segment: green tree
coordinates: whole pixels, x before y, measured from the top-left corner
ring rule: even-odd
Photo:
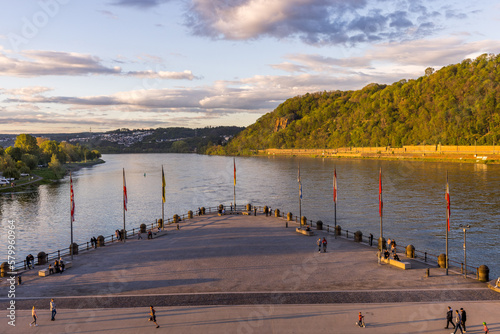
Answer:
[[[28,134],[21,134],[16,137],[14,148],[15,147],[16,147],[20,148],[23,152],[24,153],[33,154],[37,154],[39,149],[36,138]]]
[[[37,168],[38,164],[38,157],[32,154],[23,154],[22,158],[21,156],[21,161],[26,165],[29,170],[33,170]]]
[[[17,161],[21,160],[22,154],[23,154],[22,150],[18,147],[14,147],[10,146],[5,150],[5,153],[9,155],[13,160]]]
[[[57,178],[60,178],[64,176],[65,170],[59,160],[58,160],[56,155],[52,155],[51,160],[48,165],[49,167],[53,172]]]

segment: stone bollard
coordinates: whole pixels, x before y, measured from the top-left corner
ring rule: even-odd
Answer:
[[[287,215],[287,221],[292,221],[293,219],[293,214],[290,212],[288,212]]]
[[[427,268],[426,269],[425,277],[430,277],[430,270],[431,269]]]
[[[147,229],[146,224],[145,225],[144,223],[140,225],[140,233],[144,233],[148,232],[146,230],[146,227]]]
[[[38,265],[43,265],[47,263],[47,255],[46,253],[42,251],[43,252],[39,252],[37,256],[38,261]]]
[[[268,216],[269,210],[268,206],[264,206],[263,211],[266,216]]]
[[[339,225],[338,224],[335,228],[335,235],[340,236],[341,234],[341,226]]]
[[[252,209],[252,205],[251,204],[247,204],[246,206],[246,210],[249,211],[253,210]]]
[[[205,211],[205,207],[201,207],[201,214],[204,215],[205,215],[206,209]]]
[[[157,227],[161,229],[162,227],[163,229],[163,219],[159,218],[157,221]]]
[[[5,277],[7,276],[7,272],[10,272],[10,268],[8,262],[3,262],[0,266],[0,277]]]
[[[192,219],[193,217],[193,211],[189,210],[191,211],[188,211],[188,219]]]
[[[300,221],[301,225],[307,225],[307,218],[304,216],[302,216]]]
[[[103,236],[101,235],[100,234],[97,238],[97,247],[104,247],[105,245],[105,240]]]
[[[378,249],[381,250],[386,249],[386,239],[382,237],[381,236],[378,240]]]
[[[173,217],[173,222],[174,224],[178,224],[179,220],[179,216],[176,214],[174,214]]]
[[[409,258],[415,258],[415,247],[411,244],[407,246],[405,250],[406,250],[406,256]]]
[[[280,210],[279,209],[275,209],[275,217],[281,217],[280,214]]]
[[[323,230],[323,222],[320,220],[316,222],[317,231],[318,230]]]
[[[478,280],[481,282],[488,282],[489,280],[489,268],[485,265],[481,265],[478,269]]]
[[[363,235],[361,231],[356,231],[354,235],[354,241],[357,242],[362,242],[362,237]]]
[[[446,268],[446,254],[440,254],[438,257],[438,266],[441,268]]]
[[[79,247],[77,243],[72,243],[71,245],[70,243],[69,249],[70,255],[72,250],[73,254],[74,255],[78,255],[78,247]]]

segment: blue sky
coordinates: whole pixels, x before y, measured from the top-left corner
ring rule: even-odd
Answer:
[[[500,5],[497,1],[357,0],[135,0],[84,1],[68,0],[0,1],[0,133],[33,133],[99,131],[177,126],[198,127],[225,125],[247,126],[288,98],[309,92],[359,89],[372,82],[389,84],[404,79],[414,79],[422,76],[427,67],[438,68],[486,53],[500,53]]]

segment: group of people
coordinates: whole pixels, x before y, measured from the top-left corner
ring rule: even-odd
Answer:
[[[49,304],[49,308],[51,313],[51,321],[55,321],[55,317],[57,313],[56,306],[54,299],[52,298]],[[160,327],[157,321],[156,316],[156,312],[153,306],[151,304],[150,308],[149,317],[149,321],[153,321],[156,326],[156,329]],[[33,326],[38,326],[37,322],[38,318],[35,307],[34,305],[32,308],[32,322],[28,325]]]
[[[33,269],[34,267],[34,256],[31,254],[30,254],[26,256],[26,265],[28,269],[29,271],[29,269]]]
[[[117,240],[121,240],[123,239],[123,235],[121,230],[117,229],[116,231],[115,229],[115,235]]]
[[[461,333],[466,333],[466,327],[467,315],[466,311],[462,308],[461,307],[459,312],[459,309],[455,310],[455,316],[453,310],[449,305],[448,308],[446,316],[447,321],[445,329],[449,329],[449,327],[450,323],[453,327],[455,331],[451,334],[455,334],[459,328]],[[486,322],[481,323],[483,324],[484,333],[486,334],[490,333],[487,325]],[[455,324],[453,321],[454,315],[455,317]]]
[[[49,304],[49,308],[51,312],[51,321],[55,321],[55,317],[57,312],[56,309],[56,305],[53,298],[52,298]],[[37,321],[38,318],[35,307],[34,305],[32,308],[32,322],[28,325],[33,326],[38,326]]]
[[[326,252],[327,245],[327,241],[325,237],[323,239],[319,238],[317,241],[318,251],[318,253],[321,253],[321,248],[323,248],[323,252]]]
[[[97,248],[97,240],[94,235],[90,240],[91,246],[93,248]]]
[[[65,266],[65,265],[63,260],[61,256],[58,261],[57,258],[54,262],[54,264],[53,268],[51,264],[49,264],[48,271],[49,269],[49,274],[60,273],[62,274],[64,272]]]
[[[385,250],[384,251],[384,258],[388,260],[391,255],[394,260],[400,261],[398,254],[397,256],[396,247],[396,243],[394,239],[388,239],[387,242],[387,246]]]

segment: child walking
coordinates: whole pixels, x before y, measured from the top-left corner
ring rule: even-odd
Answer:
[[[152,321],[156,324],[156,328],[159,328],[160,327],[158,323],[157,322],[156,318],[155,311],[152,305],[150,307],[150,316],[149,321]]]
[[[30,324],[31,327],[34,323],[35,326],[39,326],[36,323],[37,319],[37,315],[36,313],[35,306],[33,306],[32,310],[32,314],[33,320]]]

